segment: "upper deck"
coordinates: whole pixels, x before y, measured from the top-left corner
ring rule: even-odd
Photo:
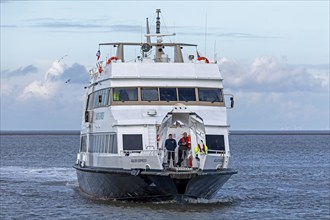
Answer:
[[[156,82],[162,86],[176,86],[186,84],[190,86],[194,86],[197,84],[206,86],[207,87],[223,87],[221,82],[223,79],[219,70],[217,64],[203,64],[195,62],[193,63],[167,63],[145,62],[135,62],[125,63],[116,61],[110,64],[105,64],[101,63],[100,65],[103,65],[101,74],[96,68],[91,72],[90,85],[107,80],[111,81],[112,85],[117,86],[128,86],[126,85],[145,86],[149,81]]]

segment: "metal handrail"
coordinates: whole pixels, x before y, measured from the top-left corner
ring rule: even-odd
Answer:
[[[209,153],[216,154],[220,154],[224,155],[225,153],[225,151],[223,150],[216,150],[208,149],[208,153],[211,154]]]

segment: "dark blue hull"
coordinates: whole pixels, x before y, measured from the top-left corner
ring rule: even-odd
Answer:
[[[164,198],[189,197],[209,199],[213,197],[228,179],[237,172],[230,169],[208,172],[194,171],[190,172],[152,171],[140,171],[138,170],[132,171],[98,168],[84,168],[77,166],[73,166],[77,171],[78,182],[81,190],[90,195],[98,198],[113,199],[131,199]]]

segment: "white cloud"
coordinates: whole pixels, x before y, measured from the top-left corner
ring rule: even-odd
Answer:
[[[48,99],[53,97],[57,95],[61,96],[59,91],[64,85],[73,86],[72,84],[86,84],[88,81],[88,77],[87,72],[85,67],[79,64],[75,63],[71,66],[66,65],[64,62],[54,61],[51,66],[46,72],[44,76],[44,80],[35,80],[30,83],[26,86],[26,84],[24,87],[18,98],[24,101],[37,98],[42,99]],[[65,81],[70,80],[70,84],[66,84]]]
[[[19,97],[19,99],[23,100],[27,100],[31,98],[38,98],[47,99],[53,96],[56,92],[58,87],[59,87],[57,82],[48,82],[50,81],[43,82],[39,81],[35,81],[31,83],[26,87],[25,87],[22,93]]]
[[[45,75],[45,82],[52,80],[56,80],[58,77],[62,75],[64,71],[67,67],[63,62],[55,61],[51,64],[53,65],[50,67]]]
[[[40,66],[30,65],[12,70],[6,69],[1,71],[1,97],[13,99],[20,101],[27,101],[33,99],[42,99],[44,100],[62,96],[63,90],[70,90],[76,87],[82,87],[88,83],[88,73],[86,67],[77,63],[70,65],[64,64],[63,57],[58,61],[54,61],[50,67],[46,68],[44,63]]]
[[[48,99],[54,96],[56,93],[59,86],[59,78],[63,73],[66,67],[66,65],[62,62],[54,61],[51,66],[47,71],[44,77],[44,81],[36,80],[35,80],[26,86],[25,87],[22,92],[19,96],[19,100],[23,100],[24,101],[35,98]]]

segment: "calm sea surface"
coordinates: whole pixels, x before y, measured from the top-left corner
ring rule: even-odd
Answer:
[[[180,203],[172,201],[155,203],[108,201],[96,200],[81,193],[78,187],[75,171],[72,167],[75,161],[76,153],[79,143],[79,135],[1,135],[1,163],[0,172],[1,176],[0,219],[141,219],[277,219],[330,219],[330,135],[231,135],[231,167],[238,170],[238,174],[234,175],[224,186],[215,199],[211,200],[192,200]]]

